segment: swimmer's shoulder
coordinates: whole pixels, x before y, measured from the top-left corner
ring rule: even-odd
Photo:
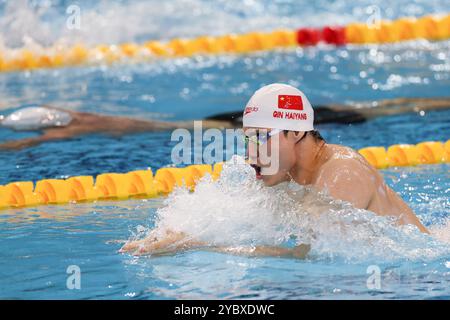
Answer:
[[[324,165],[344,164],[348,163],[353,164],[356,162],[360,162],[363,158],[358,152],[351,148],[346,146],[334,144],[327,144],[327,159]]]
[[[373,168],[363,156],[357,151],[349,147],[341,145],[332,144],[328,144],[329,152],[329,157],[327,163],[331,163],[333,165],[349,165],[353,166],[357,168],[373,170]]]
[[[366,209],[374,194],[375,186],[374,182],[378,179],[372,174],[372,169],[359,159],[358,154],[350,148],[333,145],[331,149],[332,153],[319,169],[313,184],[316,189],[321,190],[326,190],[332,196],[337,199],[343,200],[351,203],[358,208]]]
[[[327,159],[318,170],[317,179],[319,181],[325,179],[334,179],[338,176],[346,175],[348,177],[355,176],[364,179],[372,174],[373,169],[364,158],[358,152],[351,148],[345,146],[330,144],[328,144],[328,155]]]

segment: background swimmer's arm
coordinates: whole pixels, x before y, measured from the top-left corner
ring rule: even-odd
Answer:
[[[36,145],[41,143],[43,142],[39,139],[40,137],[36,138],[31,138],[16,140],[8,141],[0,144],[0,150],[18,150]]]
[[[58,132],[47,132],[40,136],[36,137],[9,141],[2,143],[0,143],[0,150],[19,150],[30,147],[38,145],[42,143],[54,140],[58,140],[67,139],[73,137],[66,131],[61,130]]]
[[[331,160],[323,166],[314,185],[319,191],[327,190],[330,196],[337,199],[349,202],[356,208],[365,209],[368,207],[373,193],[373,185],[366,173],[357,162],[357,160],[351,159],[338,159],[334,160]]]

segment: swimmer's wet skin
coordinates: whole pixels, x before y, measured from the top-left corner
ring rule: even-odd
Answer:
[[[268,256],[292,258],[305,258],[310,250],[310,246],[306,244],[302,244],[292,248],[288,248],[269,246],[243,247],[222,247],[213,245],[193,239],[183,232],[174,232],[168,229],[162,238],[157,237],[154,229],[145,239],[135,241],[131,241],[126,244],[118,251],[122,253],[129,252],[135,255],[150,255],[155,256],[173,254],[181,251],[193,249],[200,249],[231,254],[251,256]]]
[[[428,231],[404,201],[392,189],[387,186],[379,172],[368,163],[360,154],[348,147],[326,143],[318,132],[314,130],[314,113],[312,107],[304,93],[294,87],[283,84],[271,84],[256,91],[249,101],[244,111],[243,124],[248,143],[247,154],[251,164],[256,173],[256,177],[269,187],[288,181],[293,181],[301,185],[311,185],[318,191],[327,191],[333,198],[351,203],[354,207],[371,211],[382,216],[395,216],[400,224],[412,224],[426,234]],[[154,232],[142,240],[129,242],[122,247],[121,252],[130,252],[136,255],[167,254],[194,248],[206,248],[229,253],[252,255],[264,255],[284,257],[304,258],[309,252],[309,245],[302,244],[294,248],[270,247],[259,247],[235,249],[214,247],[191,238],[187,234],[168,230],[163,237],[157,238]],[[269,172],[269,167],[261,163],[261,152],[264,147],[278,156],[278,167],[276,172]],[[276,139],[275,147],[271,149],[274,139]]]

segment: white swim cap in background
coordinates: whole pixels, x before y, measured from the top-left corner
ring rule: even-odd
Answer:
[[[27,108],[20,109],[10,114],[0,121],[0,125],[17,131],[36,130],[52,127],[66,126],[71,122],[72,116],[68,112],[44,107],[25,107]]]
[[[243,116],[243,127],[249,127],[266,128],[297,131],[309,131],[314,130],[313,124],[314,120],[314,113],[311,105],[304,93],[292,86],[278,83],[274,83],[263,87],[256,91],[250,99],[246,106]]]

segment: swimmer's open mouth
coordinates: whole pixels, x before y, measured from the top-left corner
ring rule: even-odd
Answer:
[[[261,168],[262,167],[252,164],[251,166],[255,169],[256,175],[256,179],[262,179]]]

